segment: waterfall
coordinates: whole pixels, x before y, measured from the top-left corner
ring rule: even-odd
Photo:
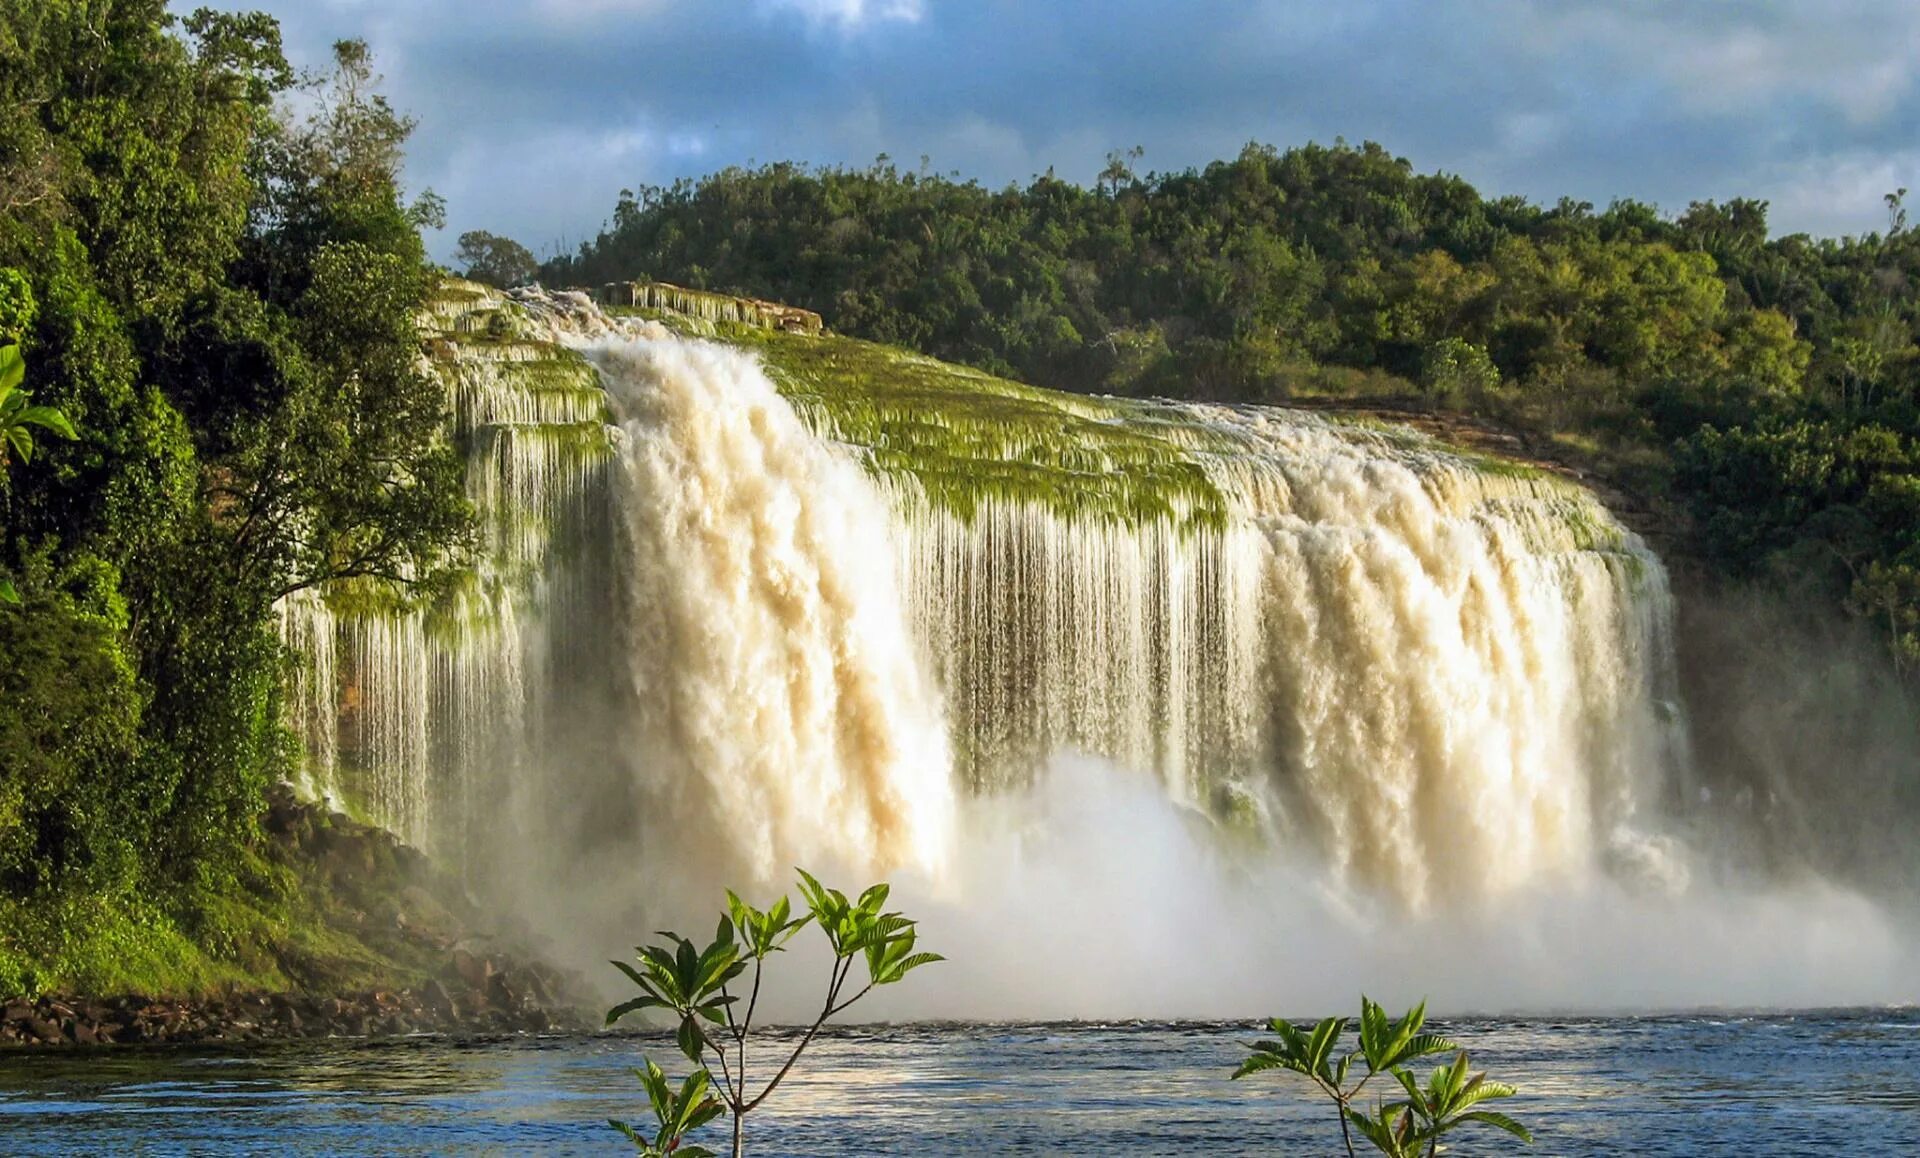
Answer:
[[[356,792],[361,808],[438,851],[480,866],[529,845],[644,861],[667,849],[723,850],[712,871],[778,880],[793,863],[833,863],[868,874],[910,865],[935,875],[955,852],[956,815],[966,799],[1023,788],[1061,751],[1084,750],[1152,779],[1176,802],[1254,841],[1314,850],[1332,879],[1419,912],[1615,866],[1659,868],[1658,806],[1685,765],[1671,657],[1671,609],[1662,564],[1586,490],[1552,475],[1468,457],[1414,433],[1271,409],[1080,399],[1027,391],[1025,421],[932,410],[909,392],[865,408],[827,383],[804,392],[748,350],[680,336],[657,324],[610,320],[578,299],[493,297],[442,318],[471,492],[487,533],[486,563],[450,608],[414,609],[333,593],[284,606],[285,637],[308,658],[292,695],[314,790]],[[937,464],[914,448],[929,429],[956,448]],[[473,309],[491,314],[495,341],[467,341]],[[834,343],[847,340],[775,333],[756,342]]]
[[[299,659],[288,689],[290,721],[306,748],[297,787],[383,825],[410,842],[457,859],[477,834],[496,825],[500,787],[518,784],[539,755],[563,739],[573,721],[551,711],[565,673],[552,668],[551,656],[588,653],[601,632],[596,588],[608,570],[603,531],[614,452],[607,422],[607,399],[592,368],[543,333],[529,339],[498,297],[470,286],[471,293],[439,298],[421,323],[436,347],[428,366],[446,380],[452,407],[452,436],[466,451],[466,489],[480,525],[479,563],[455,590],[433,605],[417,605],[382,585],[358,581],[297,593],[279,605],[282,638]]]
[[[659,830],[699,846],[730,845],[756,880],[780,879],[794,862],[938,868],[948,851],[955,803],[941,702],[911,635],[893,567],[892,520],[879,492],[854,461],[812,436],[750,356],[721,346],[660,338],[610,341],[593,349],[625,432],[623,470],[617,485],[631,605],[626,667],[638,719],[627,767],[644,782],[643,804]]]

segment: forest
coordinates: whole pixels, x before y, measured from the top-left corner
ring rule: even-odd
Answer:
[[[1713,571],[1875,622],[1902,668],[1920,661],[1920,356],[1919,233],[1908,227],[1904,189],[1886,194],[1886,231],[1840,239],[1770,235],[1764,201],[1695,202],[1674,216],[1642,202],[1535,204],[1519,197],[1486,197],[1455,175],[1423,174],[1376,143],[1279,149],[1257,144],[1199,171],[1136,174],[1140,151],[1116,153],[1091,189],[1050,174],[1001,190],[880,159],[862,170],[779,163],[624,193],[599,236],[537,269],[550,286],[645,278],[784,301],[821,311],[830,327],[1039,384],[1080,391],[1260,403],[1328,398],[1386,402],[1477,416],[1549,439],[1554,454],[1664,506],[1688,526],[1691,546]],[[473,248],[481,275],[512,267],[491,244]]]
[[[289,774],[295,753],[280,710],[285,654],[274,625],[277,599],[341,576],[383,576],[424,591],[459,566],[471,534],[458,463],[444,439],[445,387],[421,365],[414,313],[435,279],[420,234],[440,216],[433,198],[404,202],[397,174],[410,124],[381,98],[365,45],[342,42],[331,73],[303,78],[288,67],[273,19],[202,10],[178,19],[158,0],[99,5],[76,0],[0,0],[0,341],[24,367],[19,391],[70,421],[76,439],[29,429],[0,466],[0,578],[11,598],[0,609],[0,990],[29,993],[53,978],[108,993],[211,985],[242,942],[273,944],[285,931],[255,927],[290,890],[255,853],[266,790]]]

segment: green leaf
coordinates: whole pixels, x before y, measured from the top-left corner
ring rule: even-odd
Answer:
[[[1398,1061],[1402,1064],[1423,1058],[1433,1054],[1458,1050],[1459,1046],[1454,1040],[1437,1034],[1421,1034],[1415,1036],[1405,1043]]]
[[[1483,1110],[1469,1113],[1461,1116],[1460,1120],[1480,1122],[1500,1129],[1530,1144],[1534,1141],[1533,1136],[1525,1126],[1507,1115],[1495,1111]]]
[[[1391,1074],[1408,1093],[1411,1100],[1410,1104],[1416,1109],[1424,1111],[1426,1104],[1425,1096],[1420,1088],[1416,1077],[1410,1072],[1404,1069],[1395,1068]]]
[[[697,1065],[701,1064],[706,1041],[697,1021],[692,1016],[682,1020],[676,1035],[677,1044],[684,1056]]]
[[[645,1071],[636,1071],[641,1080],[657,1119],[664,1125],[672,1121],[671,1095],[664,1072],[650,1059],[644,1059]]]
[[[618,960],[614,960],[609,962],[638,986],[651,992],[653,988],[648,979],[642,976],[637,970],[627,963]]]
[[[1516,1096],[1517,1091],[1512,1085],[1484,1080],[1485,1074],[1477,1076],[1473,1083],[1456,1098],[1453,1108],[1456,1113],[1484,1101]]]
[[[909,972],[925,965],[947,960],[939,953],[923,952],[907,957],[894,965],[887,983],[897,982]]]
[[[1345,1112],[1349,1121],[1364,1137],[1389,1158],[1409,1158],[1418,1153],[1418,1146],[1429,1137],[1415,1128],[1411,1114],[1395,1103],[1379,1107],[1377,1118],[1348,1107]]]
[[[1409,1043],[1424,1023],[1426,1002],[1423,1000],[1392,1026],[1390,1033],[1382,1047],[1383,1057],[1382,1068],[1398,1064],[1407,1059],[1405,1053]]]
[[[710,1072],[704,1068],[692,1071],[683,1082],[676,1101],[677,1114],[673,1123],[675,1135],[684,1133],[692,1127],[687,1124],[700,1109],[711,1077]]]
[[[1307,1056],[1306,1061],[1309,1072],[1331,1083],[1334,1078],[1328,1064],[1328,1060],[1346,1026],[1345,1018],[1326,1018],[1317,1025],[1306,1043]]]
[[[22,601],[14,585],[10,580],[0,579],[0,605],[20,606]]]
[[[607,1013],[604,1024],[610,1026],[626,1015],[650,1008],[664,1008],[667,1004],[651,997],[639,997],[621,1003],[611,1008]]]
[[[24,359],[17,345],[0,346],[0,394],[18,387],[23,380],[25,369]]]
[[[609,1118],[607,1124],[628,1138],[640,1152],[650,1154],[654,1152],[652,1145],[632,1127],[623,1121]]]
[[[79,436],[67,417],[59,408],[48,406],[30,406],[22,410],[14,420],[20,423],[37,425],[67,440],[75,440]]]

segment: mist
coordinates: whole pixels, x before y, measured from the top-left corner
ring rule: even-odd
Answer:
[[[1420,917],[1339,887],[1302,852],[1223,843],[1213,824],[1169,802],[1151,778],[1089,757],[1057,758],[1031,791],[968,808],[957,879],[942,885],[907,878],[896,883],[894,904],[922,920],[923,943],[951,958],[861,1006],[861,1016],[879,1019],[1066,1019],[1306,1017],[1352,1010],[1362,992],[1395,1007],[1427,998],[1439,1013],[1588,1012],[1810,1007],[1920,1002],[1920,941],[1913,922],[1858,893],[1811,876],[1770,883],[1726,884],[1705,867],[1666,887],[1625,883],[1596,866],[1489,903]]]

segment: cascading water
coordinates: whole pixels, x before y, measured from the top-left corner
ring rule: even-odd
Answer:
[[[1669,643],[1671,607],[1660,562],[1586,493],[1551,478],[1490,471],[1443,452],[1293,413],[1178,406],[1195,432],[1189,449],[1229,501],[1222,525],[1080,521],[1035,504],[984,503],[966,520],[916,499],[910,481],[901,488],[903,563],[915,623],[943,677],[981,789],[1007,786],[1063,748],[1094,752],[1125,766],[1157,771],[1176,800],[1256,824],[1264,817],[1319,843],[1337,876],[1397,895],[1412,906],[1500,893],[1547,873],[1578,872],[1600,855],[1644,852],[1632,822],[1681,764]]]
[[[529,297],[520,307],[484,303],[514,331],[500,343],[453,343],[471,491],[489,529],[488,563],[453,613],[310,600],[285,608],[288,640],[310,657],[295,703],[318,789],[343,783],[352,763],[363,808],[478,871],[524,872],[526,846],[645,859],[664,847],[726,850],[712,871],[777,881],[792,863],[833,863],[865,874],[909,865],[937,874],[952,853],[962,802],[1028,785],[1057,751],[1084,750],[1159,781],[1173,800],[1249,836],[1318,852],[1332,878],[1416,910],[1478,900],[1659,848],[1634,835],[1682,763],[1672,686],[1668,602],[1662,565],[1586,491],[1546,475],[1468,460],[1426,439],[1283,411],[1059,399],[1060,414],[1176,469],[1164,499],[1119,510],[1080,498],[1132,476],[1098,444],[1043,447],[1076,437],[1052,419],[935,471],[901,447],[956,420],[900,402],[878,420],[825,392],[791,403],[751,353],[601,316],[578,302]],[[1043,460],[1062,461],[1040,493],[970,483]],[[581,353],[597,368],[604,395],[578,378]]]
[[[643,807],[657,836],[691,848],[729,847],[753,880],[779,879],[792,863],[941,867],[952,836],[954,797],[943,712],[911,635],[893,568],[890,517],[876,488],[853,461],[810,434],[753,360],[735,350],[659,336],[605,341],[591,348],[622,422],[624,466],[617,485],[625,565],[621,588],[630,593],[628,665],[634,715],[625,771],[642,785]]]

